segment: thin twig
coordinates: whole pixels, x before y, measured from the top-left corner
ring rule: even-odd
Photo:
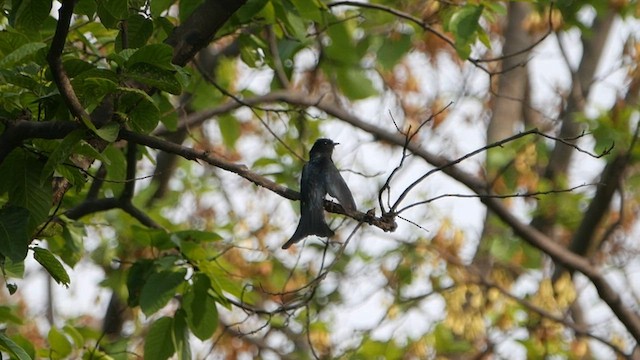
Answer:
[[[544,191],[536,191],[519,193],[505,194],[462,194],[458,193],[450,194],[442,194],[432,198],[410,204],[397,211],[397,215],[413,207],[430,203],[440,199],[449,197],[460,198],[494,198],[498,199],[519,198],[534,198],[541,195],[546,195],[571,192],[583,187],[594,186],[599,186],[599,183],[591,183],[589,184],[583,184],[564,189],[555,189]]]
[[[495,147],[501,147],[507,143],[511,142],[523,137],[531,135],[538,135],[557,141],[574,148],[579,151],[597,159],[610,153],[613,148],[613,144],[610,148],[605,149],[601,154],[595,154],[582,149],[578,146],[563,139],[546,134],[545,134],[534,128],[530,130],[519,133],[512,136],[484,146],[466,154],[454,160],[450,161],[427,172],[412,183],[402,192],[390,210],[393,212],[399,207],[400,203],[404,200],[411,190],[415,188],[418,184],[434,173],[439,172],[447,168],[460,163],[465,160],[471,157]]]

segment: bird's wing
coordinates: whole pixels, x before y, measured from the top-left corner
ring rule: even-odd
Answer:
[[[333,163],[331,163],[327,170],[326,174],[327,178],[327,191],[330,195],[338,200],[342,206],[348,213],[352,213],[356,210],[356,206],[351,192],[346,183],[342,177],[340,173]]]

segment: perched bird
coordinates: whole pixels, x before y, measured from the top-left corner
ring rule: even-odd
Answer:
[[[316,235],[322,237],[332,237],[334,233],[325,222],[323,204],[327,193],[338,200],[347,213],[352,215],[357,209],[351,193],[347,185],[334,164],[331,157],[334,147],[338,144],[329,139],[319,138],[314,144],[309,153],[310,159],[303,167],[301,179],[300,202],[301,217],[295,232],[289,240],[281,248],[286,249],[309,235]]]

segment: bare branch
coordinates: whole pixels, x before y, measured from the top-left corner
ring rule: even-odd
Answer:
[[[449,197],[460,198],[494,198],[498,199],[519,198],[534,198],[541,195],[546,195],[562,193],[572,192],[580,188],[591,186],[598,186],[603,184],[596,183],[591,184],[583,184],[564,189],[554,189],[546,191],[538,191],[518,193],[508,194],[461,194],[457,193],[453,194],[442,194],[432,198],[410,204],[397,211],[396,214],[399,214],[413,207],[430,203],[440,199]]]
[[[425,125],[437,116],[447,110],[454,102],[451,102],[445,106],[420,124],[416,130],[411,134],[411,126],[407,129],[406,133],[401,130],[392,115],[391,117],[397,130],[404,135],[406,139],[404,144],[402,147],[402,155],[399,163],[392,171],[379,191],[378,198],[380,207],[383,214],[387,212],[384,207],[382,200],[383,194],[386,190],[387,194],[387,201],[390,212],[394,212],[389,200],[390,193],[390,184],[393,178],[400,170],[403,167],[405,159],[410,155],[407,155],[407,146]]]
[[[373,3],[367,3],[356,1],[335,1],[326,5],[330,8],[340,6],[350,6],[366,8],[384,11],[398,17],[414,23],[424,30],[433,34],[448,44],[453,48],[455,48],[455,44],[453,40],[450,39],[420,19],[391,7]]]
[[[396,210],[412,189],[431,175],[435,173],[457,164],[471,157],[495,147],[501,147],[507,143],[529,135],[538,135],[561,142],[595,158],[599,158],[610,153],[610,152],[613,147],[606,149],[600,154],[594,154],[580,148],[576,145],[565,140],[548,135],[541,132],[537,129],[533,129],[516,134],[512,136],[482,147],[466,154],[459,158],[448,162],[429,171],[417,179],[404,190],[390,209],[392,212]]]

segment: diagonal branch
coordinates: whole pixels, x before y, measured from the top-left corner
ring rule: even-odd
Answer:
[[[62,53],[66,42],[66,38],[68,34],[71,20],[72,19],[75,0],[62,0],[57,24],[55,33],[47,56],[47,60],[51,68],[53,79],[65,103],[75,118],[89,121],[89,115],[79,101],[71,84],[70,80],[65,71],[62,62]]]
[[[299,192],[292,190],[248,169],[246,165],[228,161],[206,151],[199,151],[155,137],[121,129],[119,136],[122,139],[152,148],[175,154],[189,160],[201,160],[211,165],[236,174],[257,185],[268,189],[277,194],[291,200],[299,200],[300,196]],[[390,217],[377,217],[368,213],[357,212],[353,217],[354,219],[377,227],[385,231],[394,231],[396,227],[394,220]],[[325,209],[330,212],[344,215],[348,215],[341,205],[335,203],[327,200],[325,203]]]
[[[180,26],[176,27],[166,40],[165,42],[173,47],[174,50],[172,62],[177,65],[182,66],[186,65],[196,54],[199,51],[210,43],[215,34],[240,7],[245,4],[247,0],[204,0]]]

